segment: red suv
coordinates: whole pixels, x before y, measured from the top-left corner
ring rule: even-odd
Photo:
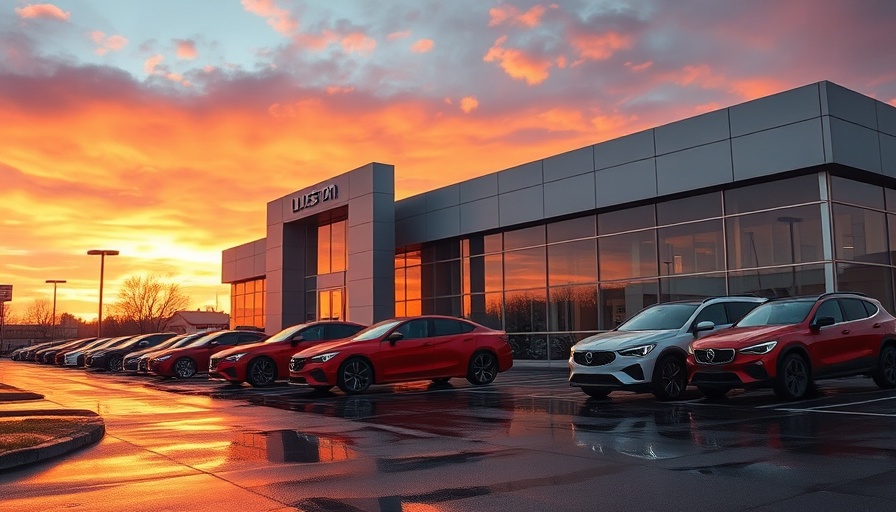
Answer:
[[[293,354],[323,341],[330,341],[350,337],[364,328],[361,324],[338,321],[323,321],[303,324],[289,327],[261,342],[226,349],[213,355],[209,362],[209,377],[213,379],[224,379],[234,384],[248,383],[255,387],[267,386],[279,379],[285,380],[289,378],[289,361]]]
[[[880,388],[896,388],[896,318],[886,312],[879,302],[860,294],[840,292],[811,297],[774,299],[757,307],[730,328],[691,343],[689,348],[688,365],[691,383],[705,395],[716,398],[724,396],[730,389],[771,386],[779,397],[790,400],[802,399],[812,388],[814,379],[869,374]]]

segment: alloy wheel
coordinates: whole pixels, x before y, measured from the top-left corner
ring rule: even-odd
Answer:
[[[347,393],[359,393],[367,389],[372,384],[372,371],[370,365],[365,361],[358,359],[347,361],[340,371],[340,388]]]
[[[196,370],[196,366],[195,362],[191,359],[187,358],[181,358],[175,362],[174,369],[176,374],[178,378],[189,378],[195,375]]]
[[[490,383],[496,378],[497,370],[497,363],[495,358],[491,353],[485,352],[481,352],[476,354],[470,364],[469,375],[469,381],[474,384],[481,385]]]
[[[268,385],[275,380],[275,369],[273,361],[267,358],[262,358],[252,362],[250,369],[249,384],[259,387]]]

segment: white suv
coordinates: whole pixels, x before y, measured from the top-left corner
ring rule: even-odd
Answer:
[[[731,325],[767,299],[755,297],[729,297],[709,298],[703,301],[686,301],[657,304],[644,309],[613,330],[585,338],[572,347],[568,364],[570,369],[569,383],[591,397],[602,398],[615,390],[651,392],[660,400],[675,400],[681,396],[687,385],[686,357],[689,343],[702,335]]]

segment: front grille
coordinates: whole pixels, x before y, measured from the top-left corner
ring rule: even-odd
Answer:
[[[144,371],[144,372],[148,370],[148,359],[142,358],[138,361],[138,371]]]
[[[694,351],[695,360],[698,364],[707,365],[714,365],[730,363],[735,358],[735,351],[732,349],[698,349]]]
[[[290,359],[289,367],[290,371],[300,371],[304,366],[307,359],[295,357]]]
[[[222,358],[211,358],[210,360],[209,367],[209,371],[213,372],[216,371],[218,364],[221,359]]]
[[[615,360],[616,356],[614,352],[606,351],[578,351],[573,353],[573,359],[577,364],[585,366],[600,366],[608,364]]]

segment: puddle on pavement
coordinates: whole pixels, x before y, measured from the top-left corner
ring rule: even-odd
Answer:
[[[325,437],[301,433],[290,430],[279,430],[274,431],[255,433],[240,433],[231,444],[232,458],[246,460],[260,460],[273,462],[314,463],[334,462],[354,459],[357,454],[354,450],[350,448],[346,440],[332,437]]]

